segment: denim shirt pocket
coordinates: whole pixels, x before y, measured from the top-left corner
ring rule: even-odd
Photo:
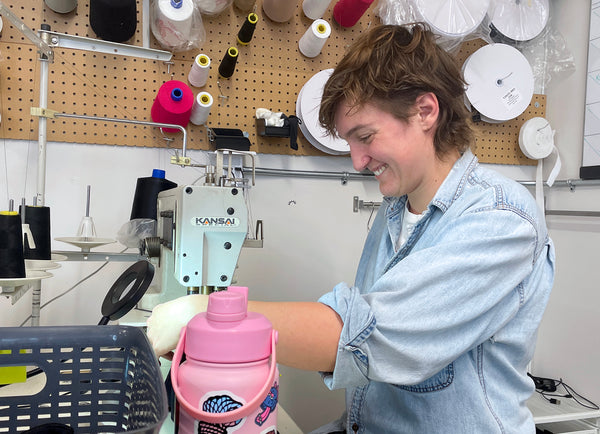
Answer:
[[[395,386],[410,392],[423,393],[433,392],[442,390],[451,385],[454,379],[454,362],[448,365],[436,374],[420,383],[408,386],[404,385]]]

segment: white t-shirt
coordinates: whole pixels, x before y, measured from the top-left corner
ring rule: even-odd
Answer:
[[[410,213],[408,200],[407,199],[405,206],[402,225],[401,232],[396,244],[396,251],[398,251],[406,242],[412,233],[414,228],[424,215],[422,214],[415,214],[411,212]]]

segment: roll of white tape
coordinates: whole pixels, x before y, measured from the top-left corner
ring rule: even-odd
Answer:
[[[561,168],[561,162],[559,154],[554,142],[554,136],[555,132],[551,127],[549,121],[542,117],[535,117],[525,122],[522,126],[519,133],[519,146],[521,150],[527,157],[538,161],[536,171],[536,201],[542,213],[545,211],[543,185],[543,160],[554,154],[556,158],[554,164],[553,168],[547,179],[546,184],[551,187],[556,179]]]
[[[483,46],[477,50],[467,58],[463,66],[464,79],[467,83],[466,96],[471,105],[481,114],[481,119],[490,122],[504,122],[515,118],[522,114],[530,104],[534,88],[534,78],[532,68],[523,54],[515,48],[505,44],[496,43]]]
[[[551,128],[549,123],[544,117],[535,117],[525,122],[522,126],[519,133],[519,145],[521,150],[528,158],[536,160],[542,159],[551,155],[554,147],[554,132]]]
[[[326,153],[334,155],[346,155],[350,153],[350,147],[346,141],[336,136],[329,135],[320,124],[318,117],[324,85],[334,69],[330,68],[318,72],[309,79],[302,87],[298,95],[296,103],[296,115],[302,122],[299,126],[301,131],[306,139],[316,148]]]

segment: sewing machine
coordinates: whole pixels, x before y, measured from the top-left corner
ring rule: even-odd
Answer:
[[[262,240],[247,240],[248,228],[248,209],[244,196],[244,190],[250,181],[242,177],[235,177],[231,156],[237,154],[252,156],[252,185],[254,185],[254,154],[240,151],[218,150],[216,154],[216,165],[207,165],[204,184],[184,185],[160,192],[157,201],[157,236],[145,240],[145,253],[157,269],[153,283],[137,305],[140,311],[150,311],[157,305],[187,294],[198,293],[208,294],[231,285],[234,273],[242,246],[261,247]],[[131,317],[136,315],[134,311],[119,323],[135,323]],[[224,168],[223,159],[226,152],[230,162]]]

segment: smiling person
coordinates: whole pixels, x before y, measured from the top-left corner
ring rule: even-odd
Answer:
[[[506,433],[535,434],[534,422],[525,402],[535,390],[526,369],[533,356],[537,332],[554,280],[554,249],[536,202],[524,187],[479,164],[470,149],[474,141],[463,100],[465,85],[454,59],[437,45],[433,34],[423,23],[410,26],[377,26],[360,36],[334,70],[324,88],[319,119],[328,132],[348,140],[355,170],[374,172],[384,198],[364,246],[354,285],[341,283],[313,303],[249,302],[249,310],[264,314],[279,332],[278,353],[279,363],[320,372],[329,389],[346,388],[346,412],[340,420],[314,432],[383,433]],[[181,325],[172,324],[174,306],[181,305],[181,298],[157,307],[149,321],[149,336],[158,355],[174,348]],[[206,301],[193,304],[188,297],[189,313],[201,310]]]

